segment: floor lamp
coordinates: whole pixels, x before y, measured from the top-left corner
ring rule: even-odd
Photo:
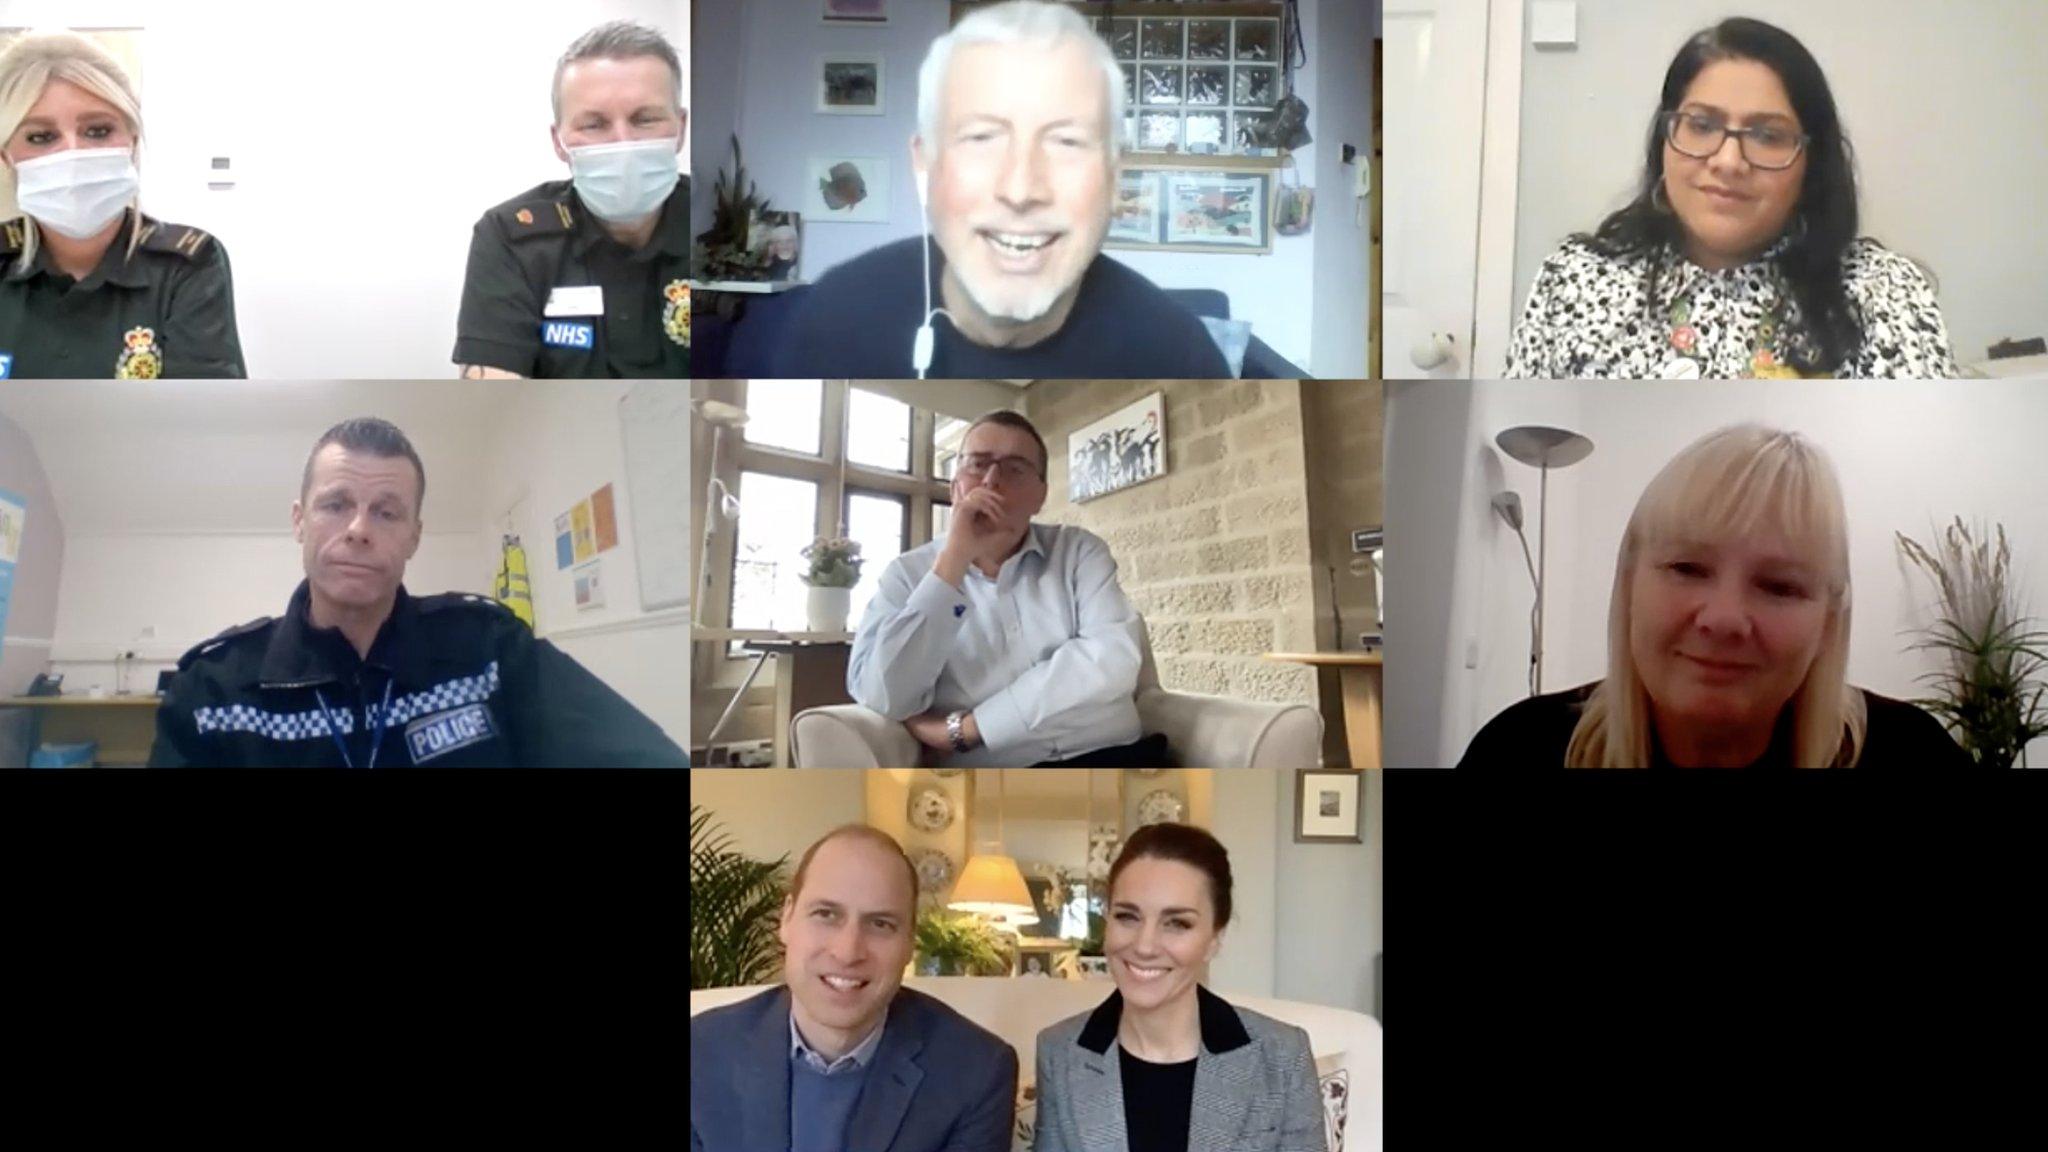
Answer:
[[[699,416],[713,428],[713,442],[706,488],[707,492],[702,531],[699,561],[700,581],[693,623],[701,626],[703,606],[709,600],[712,584],[711,553],[715,530],[721,518],[728,521],[736,520],[740,511],[739,502],[719,477],[723,436],[727,428],[739,429],[749,421],[749,415],[745,409],[728,403],[706,399],[693,402]]]
[[[1541,693],[1545,595],[1547,584],[1547,480],[1550,469],[1567,467],[1583,460],[1593,451],[1594,445],[1587,437],[1567,430],[1546,426],[1527,425],[1510,428],[1499,433],[1495,440],[1502,451],[1518,461],[1540,469],[1538,561],[1532,576],[1535,584],[1535,605],[1532,632],[1532,696]],[[1496,499],[1495,508],[1520,533],[1519,500],[1514,501],[1512,514]]]

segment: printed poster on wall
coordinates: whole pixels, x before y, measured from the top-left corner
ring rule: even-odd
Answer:
[[[0,490],[0,653],[4,653],[4,642],[15,569],[18,564],[25,532],[26,504],[25,498],[6,490]]]
[[[580,564],[588,560],[596,554],[591,502],[586,499],[577,503],[571,513],[575,562]]]
[[[593,494],[591,499],[594,521],[597,552],[602,552],[617,546],[618,533],[612,484],[607,484]]]
[[[555,518],[555,557],[558,571],[568,569],[574,561],[570,518],[567,513]]]

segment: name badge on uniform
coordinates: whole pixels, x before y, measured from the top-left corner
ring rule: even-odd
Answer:
[[[483,703],[475,703],[417,719],[407,726],[406,737],[413,764],[419,765],[446,754],[491,738],[496,735],[489,710]]]
[[[557,286],[551,289],[550,295],[544,307],[543,317],[601,316],[604,310],[602,285],[582,286]]]
[[[564,321],[544,321],[541,327],[541,337],[543,344],[552,347],[591,350],[595,347],[594,324]]]

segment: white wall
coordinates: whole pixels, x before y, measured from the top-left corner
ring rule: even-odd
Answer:
[[[252,378],[398,378],[451,376],[455,324],[471,228],[485,210],[543,181],[567,176],[550,145],[550,87],[555,61],[578,34],[607,19],[632,18],[665,30],[688,60],[686,0],[456,0],[430,4],[369,0],[317,11],[246,0],[66,0],[62,3],[0,0],[0,26],[130,27],[143,29],[145,143],[142,203],[149,214],[213,231],[232,256],[240,336]],[[207,189],[208,160],[231,155],[239,184],[228,192]]]
[[[733,14],[740,0],[704,0],[699,6],[707,45],[715,31],[740,59],[709,67],[693,168],[707,192],[719,169],[731,167],[729,131],[739,132],[749,175],[777,209],[801,210],[806,161],[810,155],[876,155],[891,159],[890,222],[883,224],[805,222],[802,275],[814,281],[832,266],[886,243],[919,234],[918,211],[909,168],[909,141],[916,129],[916,71],[928,46],[949,27],[949,5],[901,2],[891,5],[888,25],[850,28],[822,24],[816,0],[747,0],[743,18]],[[1346,35],[1367,37],[1360,43],[1325,48],[1319,30],[1322,9],[1353,0],[1303,0],[1300,11],[1310,61],[1296,75],[1296,87],[1310,105],[1314,144],[1294,154],[1305,183],[1319,183],[1316,223],[1308,237],[1275,237],[1274,251],[1264,256],[1115,251],[1111,255],[1166,288],[1219,288],[1229,293],[1233,318],[1251,320],[1255,333],[1280,354],[1316,376],[1362,378],[1365,360],[1363,330],[1366,307],[1363,225],[1353,226],[1341,165],[1323,160],[1347,139],[1369,153],[1371,83],[1369,25],[1355,13],[1336,21]],[[878,52],[885,56],[885,116],[823,116],[814,111],[817,56],[832,51]],[[1318,82],[1324,54],[1343,65],[1339,83]],[[1312,326],[1326,323],[1344,329],[1319,346]],[[698,228],[708,226],[710,207],[692,206]],[[1336,271],[1348,246],[1354,270]]]
[[[2039,472],[2038,429],[2048,425],[2048,391],[2039,380],[1935,383],[1812,383],[1795,389],[1758,381],[1706,386],[1584,383],[1395,386],[1389,412],[1389,537],[1400,539],[1390,576],[1389,660],[1415,673],[1389,679],[1387,730],[1391,763],[1425,765],[1453,764],[1481,724],[1525,693],[1530,585],[1518,543],[1487,505],[1503,485],[1523,495],[1532,549],[1537,544],[1537,474],[1494,448],[1493,435],[1516,423],[1542,423],[1574,429],[1596,444],[1589,459],[1551,476],[1545,691],[1559,690],[1604,677],[1606,613],[1620,537],[1644,485],[1682,447],[1715,428],[1750,419],[1798,431],[1828,451],[1843,479],[1849,521],[1855,598],[1849,671],[1851,682],[1886,695],[1908,699],[1924,693],[1916,677],[1938,666],[1931,657],[1907,651],[1911,630],[1926,624],[1931,597],[1921,575],[1896,556],[1895,531],[1926,541],[1954,516],[2004,524],[2011,543],[2015,577],[2036,612],[2048,605],[2048,510],[2034,488],[2014,480]],[[2048,745],[2037,741],[2029,757],[2048,764]],[[1476,669],[1462,666],[1467,644],[1479,654]],[[1432,469],[1418,465],[1428,458],[1456,462]]]
[[[758,859],[772,860],[787,853],[792,874],[801,852],[827,832],[846,823],[865,823],[865,774],[860,771],[708,769],[691,769],[690,798],[692,806],[709,808],[732,837],[734,849]]]
[[[1312,176],[1318,201],[1311,235],[1314,255],[1312,351],[1308,366],[1313,376],[1336,379],[1357,379],[1366,377],[1369,332],[1371,204],[1352,195],[1358,171],[1369,166],[1372,157],[1373,43],[1379,34],[1379,3],[1328,3],[1319,8],[1318,36],[1312,52],[1318,86],[1311,100],[1318,146]],[[1348,166],[1341,161],[1343,144],[1355,146],[1357,160]]]
[[[653,718],[678,744],[687,747],[689,729],[687,609],[648,613],[641,609],[636,564],[635,501],[659,500],[660,494],[631,492],[624,465],[619,400],[632,386],[624,381],[592,381],[570,386],[532,382],[512,386],[501,404],[506,414],[494,440],[486,485],[488,526],[483,529],[495,549],[497,534],[508,528],[520,536],[527,552],[538,636],[549,639]],[[574,603],[574,568],[555,568],[554,519],[607,483],[612,485],[619,535],[617,546],[600,554],[605,606],[579,610]],[[675,501],[687,500],[687,492],[669,494]]]
[[[2048,37],[2048,5],[2035,0],[1748,0],[1739,13],[1780,25],[1802,40],[1825,70],[1858,160],[1862,197],[1862,231],[1932,268],[1959,362],[1976,362],[1998,338],[2048,334],[2048,232],[2037,226],[2041,188],[2048,172],[2048,70],[2040,67],[2040,46]],[[1578,0],[1578,46],[1570,49],[1524,49],[1515,306],[1524,303],[1539,264],[1569,233],[1594,229],[1606,214],[1626,204],[1640,175],[1645,138],[1666,67],[1687,36],[1733,13],[1722,0]]]
[[[1380,772],[1363,773],[1364,845],[1297,844],[1293,842],[1295,781],[1293,772],[1216,772],[1209,773],[1216,792],[1210,829],[1229,850],[1234,882],[1234,922],[1221,953],[1211,967],[1211,982],[1221,994],[1274,997],[1371,1012],[1374,1001],[1373,957],[1382,947]]]
[[[67,693],[102,686],[108,691],[153,692],[157,671],[173,668],[182,653],[223,630],[266,616],[281,616],[304,573],[301,549],[287,530],[266,534],[180,533],[73,534],[68,540],[52,659],[56,670],[67,674]],[[427,533],[406,572],[406,586],[417,593],[464,591],[488,595],[497,553],[478,532]],[[114,655],[123,649],[138,653],[123,682],[118,682]]]

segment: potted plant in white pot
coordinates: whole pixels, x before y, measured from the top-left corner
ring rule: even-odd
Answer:
[[[802,580],[808,586],[807,605],[807,628],[815,632],[842,632],[847,630],[851,589],[858,583],[862,564],[859,543],[843,537],[826,537],[820,536],[802,550],[801,555],[809,563]]]

